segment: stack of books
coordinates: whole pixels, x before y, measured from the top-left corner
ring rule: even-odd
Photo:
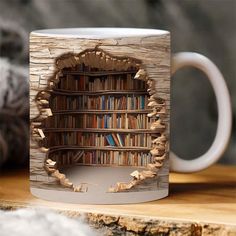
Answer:
[[[114,166],[145,166],[151,162],[153,162],[153,158],[149,152],[122,151],[118,151],[114,150],[110,151],[106,150],[96,150],[90,151],[82,150],[80,151],[66,150],[56,152],[52,152],[49,158],[56,159],[59,166],[64,166],[73,164],[80,165],[90,165],[95,166],[93,165]]]
[[[126,148],[131,147],[136,147],[137,150],[140,147],[147,147],[148,150],[151,145],[151,136],[146,133],[117,133],[119,132],[114,133],[108,132],[110,133],[100,133],[99,131],[81,132],[80,130],[77,132],[74,131],[70,132],[66,131],[60,132],[48,132],[46,139],[46,143],[47,147],[62,146],[60,145],[67,146],[71,145],[81,147],[86,146],[86,147],[90,146],[96,149],[96,146],[107,148],[105,147],[122,147]]]
[[[67,116],[63,110],[62,114],[54,114],[53,116],[49,117],[45,124],[45,128],[57,128],[55,129],[64,128],[79,128],[84,129],[88,128],[107,129],[149,129],[149,118],[147,117],[147,113],[141,114],[134,113],[130,114],[128,112],[122,113],[116,113],[108,112],[101,114],[102,113],[96,114],[94,111],[91,115],[88,111],[84,111],[80,113],[74,114],[69,113],[69,111]]]
[[[107,95],[102,95],[99,93],[94,93],[92,94],[88,92],[87,94],[81,94],[81,92],[72,94],[69,97],[68,95],[54,96],[51,100],[50,106],[53,111],[69,109],[70,110],[78,109],[82,110],[84,109],[107,110],[144,110],[148,102],[148,95],[146,95],[146,92],[140,91],[133,95],[131,90],[128,94],[109,94],[107,91]]]
[[[146,85],[143,83],[139,83],[140,81],[133,79],[135,73],[130,72],[130,73],[124,72],[126,73],[118,72],[105,75],[100,72],[84,72],[80,71],[77,75],[74,71],[71,75],[70,72],[65,72],[65,75],[61,77],[60,81],[57,87],[58,90],[79,91],[90,91],[94,92],[99,91],[106,91],[115,90],[115,91],[132,89],[137,90],[141,90],[146,88]]]

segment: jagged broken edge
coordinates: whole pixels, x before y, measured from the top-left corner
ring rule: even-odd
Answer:
[[[148,92],[150,96],[148,100],[149,100],[148,106],[154,110],[148,114],[148,117],[155,118],[153,123],[151,123],[150,129],[156,131],[154,130],[160,131],[158,130],[163,129],[163,130],[161,135],[152,140],[152,148],[150,152],[154,159],[153,163],[147,164],[147,170],[140,171],[136,170],[130,174],[134,178],[130,182],[126,183],[122,182],[117,182],[116,186],[108,188],[108,192],[123,192],[129,190],[142,183],[146,179],[155,177],[163,165],[165,159],[167,154],[167,139],[164,133],[166,128],[164,123],[162,122],[162,118],[166,113],[166,105],[164,100],[156,96],[155,83],[156,81],[149,79],[147,73],[144,68],[140,68],[134,77],[134,79],[139,79],[147,82],[148,86]]]

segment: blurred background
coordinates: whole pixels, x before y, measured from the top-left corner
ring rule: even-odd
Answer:
[[[236,164],[236,131],[235,127],[236,107],[236,18],[236,1],[231,0],[146,0],[36,0],[0,0],[0,7],[0,166],[6,168],[27,165],[28,161],[28,108],[28,57],[29,31],[45,28],[78,27],[133,27],[165,29],[171,31],[172,52],[187,51],[193,51],[201,53],[210,58],[219,68],[224,76],[231,94],[234,117],[233,129],[230,144],[220,162],[226,164]],[[171,94],[172,103],[171,112],[171,149],[181,156],[186,159],[192,159],[204,153],[212,143],[216,131],[217,119],[217,112],[215,99],[213,91],[204,74],[192,68],[188,68],[180,71],[173,76]]]

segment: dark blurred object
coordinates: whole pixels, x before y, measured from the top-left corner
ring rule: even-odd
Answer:
[[[9,58],[12,62],[17,60],[18,62],[25,58],[25,54],[29,51],[25,48],[25,39],[26,39],[24,31],[17,28],[13,25],[8,23],[7,25],[1,23],[4,21],[0,21],[1,37],[0,50],[1,54],[0,56]]]
[[[7,24],[17,29],[14,34],[4,33],[9,38],[5,42],[6,47],[13,38],[17,39],[14,51],[10,49],[9,56],[14,62],[27,65],[28,55],[27,56],[28,40],[27,33],[33,30],[43,28],[82,27],[136,27],[165,29],[171,31],[172,47],[172,52],[185,51],[195,51],[203,54],[211,59],[219,68],[226,79],[232,98],[232,104],[235,122],[236,104],[236,46],[235,42],[236,36],[235,26],[236,22],[236,1],[208,0],[138,0],[102,0],[98,1],[90,0],[14,0],[0,0],[0,25],[6,25],[6,22],[14,22]],[[207,80],[199,71],[190,69],[178,71],[172,84],[171,125],[171,147],[179,156],[189,159],[196,157],[204,153],[212,143],[216,128],[217,120],[217,113],[215,99],[212,88]],[[236,130],[234,125],[231,142],[221,162],[231,164],[236,164]],[[19,55],[18,51],[22,48],[19,44],[18,36],[23,39],[25,47]],[[5,57],[9,52],[3,50]]]
[[[1,21],[0,26],[1,37],[0,44],[1,53],[0,62],[0,166],[4,164],[12,166],[16,166],[25,165],[28,161],[28,125],[29,121],[28,116],[29,107],[28,102],[28,72],[26,68],[12,63],[15,61],[19,62],[24,58],[25,50],[24,42],[25,40],[19,32],[19,28],[15,27],[10,27],[10,23],[4,25]]]

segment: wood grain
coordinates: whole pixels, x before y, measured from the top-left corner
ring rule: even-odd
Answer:
[[[236,167],[229,167],[217,165],[206,170],[192,174],[170,174],[170,196],[162,200],[139,204],[119,205],[84,205],[68,204],[56,202],[50,202],[35,198],[30,194],[29,187],[29,174],[27,170],[21,170],[1,173],[0,180],[0,209],[12,209],[24,207],[35,208],[47,208],[61,212],[72,217],[77,217],[84,213],[90,223],[100,227],[102,226],[112,230],[129,230],[134,233],[140,233],[149,232],[150,234],[165,233],[171,235],[236,235]]]

